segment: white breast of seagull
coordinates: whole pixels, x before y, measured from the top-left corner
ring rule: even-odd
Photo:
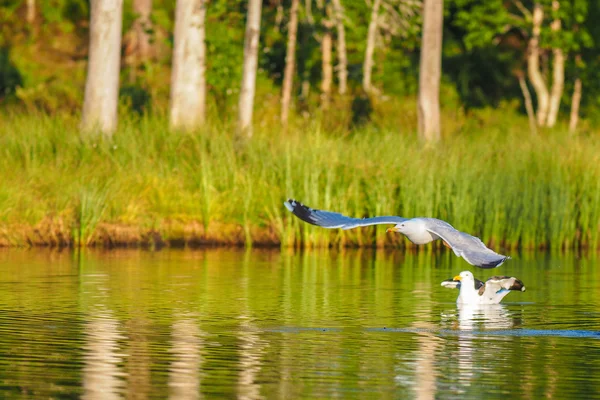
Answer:
[[[428,218],[413,218],[410,220],[412,223],[412,229],[408,232],[404,232],[404,235],[413,243],[418,245],[425,244],[429,243],[440,238],[439,236],[431,232],[427,228],[427,223]]]
[[[475,289],[474,285],[474,281],[470,280],[470,281],[463,280],[461,283],[460,292],[456,302],[459,304],[494,304],[491,302],[486,302],[487,298],[479,295],[479,291]]]

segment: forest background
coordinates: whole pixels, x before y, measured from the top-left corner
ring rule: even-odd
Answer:
[[[219,244],[333,246],[408,246],[407,242],[378,228],[345,232],[321,230],[301,225],[288,215],[281,202],[291,195],[310,205],[356,216],[390,214],[439,217],[460,229],[480,236],[489,244],[511,248],[600,248],[600,145],[598,140],[600,96],[600,25],[600,5],[595,1],[433,1],[401,0],[263,1],[260,5],[260,30],[251,126],[240,128],[242,80],[246,60],[244,47],[250,1],[203,1],[206,85],[205,116],[191,126],[174,124],[173,63],[177,10],[185,1],[137,0],[123,1],[119,49],[118,110],[112,129],[85,129],[84,95],[89,68],[91,9],[103,1],[63,0],[1,0],[0,7],[0,245],[145,245],[150,246]],[[439,140],[419,133],[419,76],[423,52],[424,5],[444,12],[436,29],[442,32]],[[286,60],[294,42],[292,81],[286,84]],[[289,33],[294,14],[298,18],[295,38]],[[182,105],[182,116],[198,114]]]

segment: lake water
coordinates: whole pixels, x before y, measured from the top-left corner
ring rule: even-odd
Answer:
[[[299,252],[216,250],[171,251],[87,251],[80,253],[32,250],[0,250],[0,398],[162,398],[182,399],[205,398],[461,398],[525,398],[600,398],[600,268],[598,254],[513,254],[513,259],[494,271],[476,269],[446,251],[438,254],[396,251],[329,251]],[[499,273],[522,278],[528,291],[508,294],[502,305],[480,308],[456,308],[457,291],[440,287],[441,281],[469,269],[480,279]]]

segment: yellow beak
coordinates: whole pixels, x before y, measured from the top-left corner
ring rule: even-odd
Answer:
[[[385,231],[389,233],[390,232],[397,232],[399,231],[395,228],[397,227],[393,227],[389,228]]]
[[[461,281],[462,279],[463,278],[459,275],[456,276],[452,279],[455,281]]]

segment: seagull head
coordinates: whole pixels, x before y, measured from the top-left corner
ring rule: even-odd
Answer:
[[[454,281],[467,282],[474,282],[474,277],[472,273],[468,271],[462,271],[461,273],[453,278]]]
[[[407,220],[403,222],[398,224],[393,227],[387,229],[386,232],[396,232],[401,233],[408,236],[409,235],[417,229],[417,224],[412,220]]]

